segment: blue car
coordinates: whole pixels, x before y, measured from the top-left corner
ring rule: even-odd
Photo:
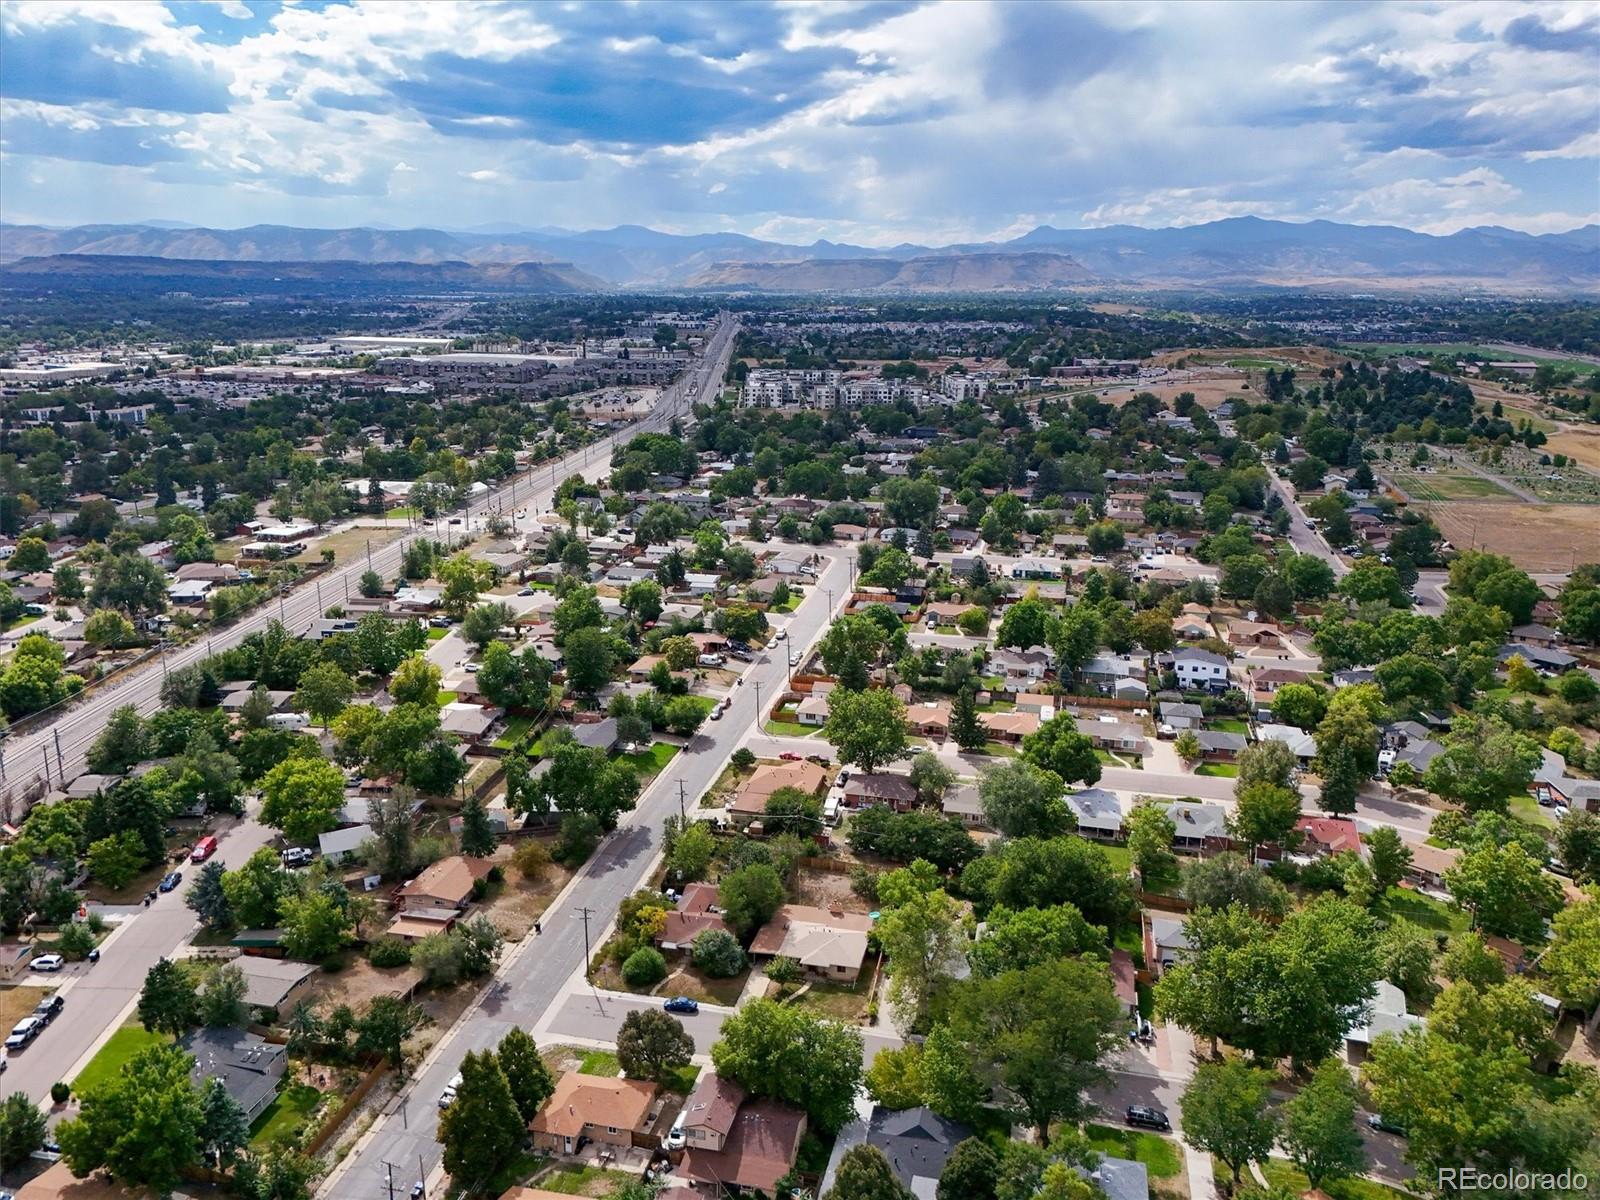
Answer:
[[[174,871],[168,873],[161,881],[159,885],[159,891],[163,893],[168,893],[175,889],[180,883],[182,879],[182,873],[178,871]]]
[[[688,997],[676,996],[666,1000],[664,1004],[664,1010],[671,1013],[698,1014],[699,1006],[697,1001]]]

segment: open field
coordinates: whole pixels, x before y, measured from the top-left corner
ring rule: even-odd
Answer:
[[[365,555],[368,542],[375,549],[399,538],[407,532],[403,526],[388,528],[372,526],[362,526],[353,528],[322,538],[300,555],[290,561],[301,563],[321,562],[324,550],[334,550],[334,563],[342,566],[356,556]]]
[[[1570,570],[1574,562],[1595,561],[1600,555],[1600,512],[1592,505],[1536,505],[1479,501],[1430,504],[1425,509],[1453,545],[1462,549],[1474,547],[1506,555],[1521,568],[1533,572],[1558,572]]]
[[[1436,473],[1423,474],[1410,471],[1386,471],[1385,474],[1413,500],[1430,501],[1473,500],[1493,499],[1503,501],[1513,500],[1512,495],[1497,484],[1476,475]]]

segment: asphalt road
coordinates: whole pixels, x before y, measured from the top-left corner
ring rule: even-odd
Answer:
[[[1291,544],[1298,553],[1315,555],[1326,560],[1338,578],[1348,573],[1349,567],[1333,549],[1320,532],[1311,529],[1306,523],[1306,514],[1296,498],[1293,486],[1269,467],[1268,474],[1270,487],[1279,495],[1292,518],[1288,536]]]
[[[831,588],[834,608],[842,608],[848,597],[852,549],[820,549],[827,564],[803,603],[785,622],[787,637],[749,666],[723,718],[706,724],[639,799],[636,807],[586,864],[543,921],[543,933],[523,940],[510,954],[478,1005],[443,1039],[409,1085],[325,1181],[318,1195],[345,1200],[380,1200],[387,1195],[388,1163],[414,1180],[419,1159],[431,1173],[440,1161],[440,1149],[436,1141],[437,1099],[467,1051],[494,1047],[513,1025],[532,1030],[557,1003],[585,962],[585,910],[590,947],[599,947],[623,899],[642,885],[660,852],[663,820],[678,811],[680,790],[691,808],[720,774],[733,750],[742,744],[757,721],[757,692],[769,704],[786,682],[788,649],[801,656],[821,635],[833,616],[824,597]]]
[[[7,1091],[20,1090],[43,1102],[53,1082],[69,1077],[111,1033],[138,992],[150,967],[161,957],[170,957],[193,933],[197,921],[182,900],[182,886],[121,924],[105,946],[100,964],[73,966],[58,975],[38,975],[31,981],[58,985],[68,1008],[31,1046],[9,1058],[4,1084]],[[48,756],[51,779],[79,774],[83,756],[114,708],[131,703],[147,714],[159,708],[163,671],[152,664],[116,687],[97,692],[48,727],[12,738],[4,750],[5,775],[14,781],[25,768],[42,772]],[[662,430],[687,409],[688,383],[695,380],[700,396],[722,377],[734,339],[730,321],[713,341],[705,360],[664,393],[650,417],[561,461],[554,471],[540,467],[532,484],[525,478],[492,491],[475,509],[507,503],[548,503],[556,481],[580,468],[592,474],[607,470],[610,447],[641,432]],[[306,588],[205,642],[167,655],[166,669],[177,669],[232,645],[277,617],[292,630],[303,630],[322,613],[314,588]],[[218,822],[219,859],[235,866],[272,839],[276,832],[247,816],[243,820]],[[367,569],[364,559],[323,576],[333,595]],[[380,571],[396,565],[407,538],[372,556]],[[59,734],[61,768],[57,766],[55,735]]]

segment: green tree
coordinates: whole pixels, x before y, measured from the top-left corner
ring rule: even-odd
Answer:
[[[956,974],[963,961],[962,952],[966,939],[961,926],[960,911],[943,890],[935,889],[917,895],[883,913],[876,930],[880,945],[889,957],[889,997],[909,1028],[922,1028],[926,1023],[930,1004],[938,991]]]
[[[1403,879],[1412,859],[1412,852],[1392,827],[1380,826],[1369,833],[1363,834],[1362,839],[1368,848],[1368,864],[1371,868],[1376,886],[1381,894],[1396,885]]]
[[[825,1193],[822,1200],[913,1200],[912,1193],[902,1185],[888,1159],[876,1146],[864,1143],[853,1147],[842,1156],[834,1178],[834,1186]]]
[[[203,1024],[211,1028],[242,1027],[246,1020],[245,997],[248,984],[243,972],[237,965],[229,963],[221,966],[208,977],[198,996],[198,1013]]]
[[[1077,730],[1076,722],[1069,714],[1061,713],[1042,723],[1039,729],[1023,738],[1023,757],[1039,767],[1052,772],[1065,784],[1081,783],[1092,785],[1101,777],[1101,767],[1090,738]]]
[[[464,640],[477,647],[480,653],[499,636],[501,629],[513,623],[514,615],[509,606],[503,603],[497,602],[477,605],[467,612],[461,623],[461,633]]]
[[[1181,895],[1198,909],[1224,909],[1235,903],[1254,913],[1281,916],[1289,906],[1289,896],[1284,886],[1240,855],[1232,852],[1225,852],[1209,858],[1195,859],[1182,867]]]
[[[1295,683],[1283,686],[1274,693],[1272,705],[1273,716],[1276,721],[1303,729],[1312,729],[1322,720],[1326,710],[1326,693],[1315,685]]]
[[[513,1026],[502,1039],[495,1053],[523,1122],[530,1122],[553,1093],[555,1082],[532,1037],[520,1027]]]
[[[1007,607],[1002,617],[995,641],[996,646],[1027,649],[1048,644],[1055,615],[1054,607],[1039,598],[1031,591],[1028,596]]]
[[[1444,873],[1444,882],[1456,902],[1473,913],[1475,928],[1527,943],[1541,938],[1545,922],[1562,907],[1562,892],[1558,880],[1544,872],[1539,862],[1518,842],[1506,844],[1485,844],[1464,855],[1453,868]]]
[[[563,644],[563,654],[568,683],[581,695],[592,696],[609,682],[616,665],[616,658],[611,636],[599,627],[584,627],[567,635]]]
[[[884,636],[878,625],[864,616],[844,616],[834,622],[818,646],[825,668],[838,682],[841,689],[858,692],[863,691],[870,681],[870,672],[883,648]]]
[[[102,559],[97,567],[88,595],[91,606],[97,609],[107,608],[120,610],[132,618],[162,612],[167,608],[166,573],[154,561],[135,554],[115,554]]]
[[[263,801],[260,820],[282,831],[288,840],[304,844],[334,827],[337,814],[344,805],[344,777],[336,766],[322,758],[295,757],[284,760],[267,772],[261,783]]]
[[[743,1005],[722,1024],[720,1037],[712,1049],[712,1060],[719,1075],[733,1080],[754,1096],[775,1098],[803,1108],[810,1120],[827,1133],[838,1131],[850,1118],[862,1078],[863,1043],[859,1030],[816,1018],[801,1010],[761,999]]]
[[[493,583],[493,569],[489,564],[473,560],[465,551],[453,556],[436,569],[437,576],[445,586],[441,601],[444,608],[459,621],[477,601],[480,593]]]
[[[980,780],[979,791],[987,821],[1007,837],[1053,837],[1069,832],[1076,823],[1062,796],[1062,781],[1052,770],[1044,769],[1027,759],[1004,761],[990,769]]]
[[[1324,811],[1331,813],[1349,813],[1354,811],[1357,794],[1377,770],[1377,730],[1371,719],[1356,708],[1331,707],[1314,733],[1317,752],[1316,769],[1321,781],[1320,804]]]
[[[1176,858],[1171,848],[1176,834],[1176,826],[1164,803],[1146,801],[1136,805],[1128,815],[1126,823],[1128,834],[1127,843],[1135,867],[1148,888],[1151,883],[1170,878],[1176,869]]]
[[[1298,791],[1269,783],[1254,783],[1235,791],[1236,803],[1231,823],[1234,834],[1248,845],[1252,859],[1259,846],[1265,842],[1287,847],[1292,844],[1295,827],[1301,815],[1301,799]]]
[[[690,1063],[694,1052],[694,1043],[680,1021],[666,1013],[653,1010],[631,1010],[625,1018],[617,1036],[618,1058],[624,1072],[631,1078],[665,1082]]]
[[[370,1052],[382,1055],[395,1067],[403,1061],[403,1047],[406,1040],[430,1021],[427,1014],[419,1007],[394,996],[380,996],[373,999],[355,1025],[357,1037],[355,1047],[358,1052]]]
[[[978,975],[990,977],[1057,959],[1095,953],[1105,947],[1107,934],[1105,927],[1088,924],[1074,904],[1062,904],[1043,908],[1031,907],[1014,910],[1003,905],[991,909],[987,917],[983,936],[970,946],[968,955],[973,971]]]
[[[1254,785],[1265,784],[1283,788],[1291,787],[1296,764],[1295,755],[1285,743],[1275,740],[1266,740],[1250,744],[1238,757],[1239,772],[1235,785],[1235,795]]]
[[[1381,976],[1412,998],[1427,998],[1432,992],[1436,943],[1432,934],[1411,922],[1402,920],[1393,922],[1378,935],[1377,950]]]
[[[420,654],[413,654],[400,662],[394,671],[388,687],[389,694],[397,705],[411,704],[433,706],[436,702],[443,671]]]
[[[980,1137],[969,1137],[958,1143],[945,1163],[938,1182],[936,1200],[998,1200],[995,1188],[1001,1165],[999,1157],[993,1148]]]
[[[920,802],[926,804],[936,804],[956,781],[955,772],[946,767],[935,753],[925,751],[917,755],[912,761],[909,777]]]
[[[219,1078],[209,1078],[200,1090],[201,1116],[200,1136],[205,1156],[212,1163],[220,1167],[230,1166],[250,1140],[250,1121],[242,1106],[230,1096],[225,1084]]]
[[[1505,812],[1509,796],[1525,791],[1542,759],[1538,744],[1498,719],[1465,714],[1453,721],[1451,732],[1444,738],[1444,750],[1432,759],[1422,777],[1424,787],[1474,812],[1486,809]]]
[[[1198,1067],[1183,1096],[1181,1125],[1185,1141],[1197,1148],[1210,1153],[1230,1169],[1233,1191],[1238,1192],[1242,1167],[1253,1161],[1265,1161],[1272,1149],[1277,1135],[1277,1122],[1269,1107],[1271,1074],[1235,1060],[1222,1063],[1206,1063]]]
[[[981,750],[987,745],[988,731],[981,721],[976,700],[976,687],[969,683],[958,691],[953,702],[950,726],[951,737],[963,751],[971,752]]]
[[[121,774],[150,756],[151,750],[147,726],[134,705],[123,705],[115,709],[89,749],[86,758],[89,769],[102,774]]]
[[[148,862],[144,844],[138,833],[131,829],[96,840],[87,848],[86,859],[90,875],[111,890],[118,891],[127,886]]]
[[[198,1017],[198,999],[194,985],[183,968],[169,959],[161,958],[150,969],[142,986],[137,1009],[140,1021],[146,1030],[180,1036],[194,1025]]]
[[[971,1072],[994,1089],[1004,1106],[1035,1128],[1040,1144],[1048,1145],[1053,1123],[1078,1121],[1086,1114],[1085,1091],[1106,1078],[1105,1062],[1121,1042],[1125,1017],[1102,962],[1084,959],[1061,959],[988,978],[974,977],[951,988],[947,1021],[951,1033],[965,1051]]]
[[[28,1161],[29,1157],[43,1146],[47,1130],[47,1115],[24,1093],[20,1091],[8,1095],[0,1105],[0,1169],[11,1170]]]
[[[765,863],[752,863],[724,874],[720,882],[720,903],[725,921],[742,937],[747,937],[773,917],[785,899],[783,884],[776,871]]]
[[[1541,959],[1541,966],[1550,980],[1552,989],[1564,1002],[1591,1013],[1600,1002],[1600,894],[1592,886],[1583,900],[1565,908],[1554,917],[1552,943]]]
[[[337,952],[347,939],[352,923],[349,906],[325,891],[318,889],[284,897],[280,903],[279,919],[283,934],[284,949],[291,957],[312,961],[324,960]]]
[[[112,609],[102,609],[90,615],[84,624],[83,635],[84,639],[100,649],[113,649],[128,645],[137,637],[135,627],[122,613]]]
[[[519,1150],[526,1137],[526,1121],[521,1115],[505,1075],[493,1051],[467,1052],[462,1061],[455,1099],[441,1112],[438,1131],[445,1168],[456,1181],[487,1181]]]
[[[692,945],[692,959],[696,968],[712,978],[731,978],[741,972],[746,964],[744,951],[731,933],[720,929],[706,929],[696,936]]]
[[[640,625],[656,621],[660,617],[663,607],[662,599],[663,593],[659,584],[653,580],[638,580],[623,589],[621,600],[623,606]]]
[[[830,709],[823,736],[836,750],[841,761],[853,764],[870,773],[906,755],[908,746],[904,704],[887,689],[852,692],[841,688],[830,695]]]
[[[1200,760],[1204,755],[1204,747],[1196,733],[1189,729],[1185,729],[1178,734],[1174,744],[1174,750],[1184,763],[1194,763]]]
[[[134,1055],[117,1074],[81,1095],[78,1117],[61,1123],[55,1130],[64,1161],[79,1179],[101,1168],[127,1189],[149,1187],[161,1193],[170,1192],[179,1183],[183,1170],[199,1162],[202,1148],[203,1112],[200,1097],[190,1082],[191,1057],[174,1046],[150,1046]]]
[[[461,809],[462,824],[459,841],[461,853],[469,857],[486,858],[493,854],[499,843],[498,834],[491,823],[481,797],[475,792],[471,792],[463,802]]]
[[[1305,1175],[1313,1188],[1322,1189],[1325,1183],[1362,1174],[1366,1166],[1365,1147],[1355,1121],[1358,1100],[1356,1086],[1345,1066],[1332,1056],[1318,1067],[1310,1082],[1283,1106],[1282,1142],[1292,1161]]]
[[[301,676],[294,700],[296,707],[319,721],[326,731],[329,724],[350,702],[355,692],[354,683],[348,674],[333,663],[324,662],[310,667]]]

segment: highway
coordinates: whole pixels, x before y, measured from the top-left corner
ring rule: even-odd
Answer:
[[[530,1031],[546,1019],[585,964],[586,930],[591,949],[601,944],[622,900],[643,884],[660,852],[663,820],[679,811],[680,791],[692,808],[722,771],[732,753],[757,726],[757,693],[769,704],[786,684],[788,652],[802,659],[835,616],[824,599],[831,592],[834,610],[842,609],[850,595],[852,548],[821,548],[826,564],[801,606],[785,621],[786,641],[777,642],[747,669],[722,719],[708,723],[639,798],[636,808],[604,842],[544,917],[542,934],[526,938],[512,950],[480,1000],[433,1050],[412,1081],[326,1179],[318,1195],[339,1200],[380,1200],[387,1195],[388,1165],[394,1163],[397,1187],[404,1169],[407,1188],[416,1179],[419,1160],[431,1175],[441,1160],[436,1140],[437,1098],[467,1052],[495,1046],[513,1025]]]
[[[161,896],[150,908],[122,922],[105,945],[98,965],[76,964],[59,975],[36,975],[29,982],[58,984],[67,1002],[67,1011],[28,1048],[9,1058],[4,1080],[7,1091],[22,1090],[36,1101],[46,1101],[51,1083],[72,1075],[123,1020],[153,963],[172,955],[188,940],[197,926],[180,890]],[[51,780],[71,779],[81,771],[84,754],[115,707],[133,703],[145,715],[159,709],[163,669],[153,663],[112,688],[97,691],[49,726],[13,738],[5,751],[6,778],[14,782],[24,773],[48,773]],[[726,320],[699,363],[663,393],[649,417],[551,465],[540,464],[534,481],[524,478],[495,489],[473,509],[506,504],[546,504],[561,478],[584,469],[591,475],[607,472],[610,448],[642,432],[665,430],[673,418],[687,412],[691,381],[703,396],[721,380],[733,344],[734,322]],[[303,631],[322,613],[314,588],[303,588],[204,642],[167,654],[165,669],[177,670],[236,643],[278,618],[292,631]],[[235,867],[275,836],[275,831],[253,820],[255,801],[244,819],[220,818],[218,858]],[[418,532],[373,553],[373,566],[388,575],[398,567],[401,550]],[[368,568],[363,558],[322,577],[334,595]],[[57,767],[56,733],[60,735],[61,766]]]

